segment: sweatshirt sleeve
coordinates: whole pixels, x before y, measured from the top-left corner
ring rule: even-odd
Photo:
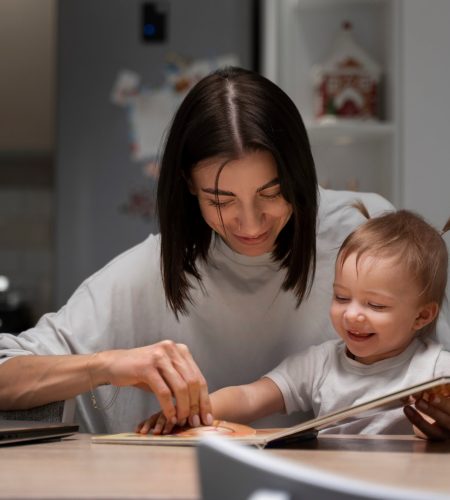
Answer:
[[[127,348],[139,346],[145,336],[147,342],[160,340],[150,337],[149,325],[157,326],[159,312],[165,308],[159,268],[159,238],[152,236],[145,241],[120,255],[80,285],[65,305],[57,312],[44,315],[34,327],[18,335],[8,334],[0,334],[0,362],[4,362],[14,356],[35,354],[46,355],[81,354],[116,348]]]

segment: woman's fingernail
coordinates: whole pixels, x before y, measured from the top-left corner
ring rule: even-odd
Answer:
[[[170,421],[173,425],[176,425],[177,423],[178,422],[176,417],[175,416],[171,418]]]
[[[201,424],[200,419],[198,415],[194,415],[192,418],[192,425],[195,427],[199,427]]]
[[[212,414],[208,413],[206,417],[206,422],[208,425],[212,425],[214,420]]]

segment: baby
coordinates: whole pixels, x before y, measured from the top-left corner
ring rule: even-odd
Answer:
[[[329,341],[287,358],[276,368],[253,383],[223,388],[210,395],[214,418],[236,422],[247,423],[277,412],[313,411],[316,417],[375,398],[450,372],[450,353],[426,335],[435,322],[444,297],[447,279],[448,253],[442,235],[419,216],[409,211],[401,210],[370,219],[366,209],[361,203],[356,206],[368,220],[346,238],[336,257],[334,291],[330,314],[333,325],[340,339]],[[400,408],[386,411],[327,430],[333,432],[372,434],[411,433],[412,427]],[[167,421],[161,412],[138,424],[136,431],[141,433],[168,434],[174,425]],[[449,219],[441,234],[450,229]],[[189,421],[192,426],[200,423]]]

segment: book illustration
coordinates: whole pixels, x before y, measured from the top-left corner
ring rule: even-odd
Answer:
[[[353,420],[364,418],[375,413],[412,404],[420,397],[429,400],[436,396],[446,398],[450,397],[450,376],[434,379],[352,406],[318,417],[284,429],[255,429],[250,426],[218,420],[214,421],[213,425],[195,428],[176,428],[171,434],[161,435],[130,433],[92,436],[92,443],[121,444],[140,444],[190,446],[197,444],[202,437],[213,434],[223,436],[245,444],[254,445],[263,448],[269,446],[281,446],[317,437],[318,431]]]
[[[256,435],[256,430],[251,427],[246,425],[219,420],[215,420],[211,426],[191,427],[187,427],[175,428],[172,433],[164,436],[185,437],[194,437],[196,438],[211,434],[232,437],[234,438],[248,436]]]

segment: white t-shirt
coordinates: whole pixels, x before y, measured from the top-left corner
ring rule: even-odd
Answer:
[[[415,338],[401,354],[369,365],[363,364],[347,356],[345,343],[341,340],[332,340],[287,358],[277,367],[265,375],[276,383],[282,393],[287,414],[298,411],[306,412],[312,410],[315,416],[322,416],[405,388],[450,373],[450,352],[444,351],[441,345],[431,340]],[[328,429],[327,432],[357,434],[404,434],[411,433],[411,425],[404,415],[401,407],[371,415],[363,419],[355,417],[354,421]]]
[[[387,211],[393,207],[379,195],[321,190],[318,220],[316,277],[309,297],[297,309],[294,294],[280,290],[285,275],[269,254],[251,257],[235,253],[217,237],[210,250],[208,264],[199,263],[204,291],[197,284],[192,291],[193,304],[188,306],[188,314],[178,321],[166,305],[160,270],[160,236],[151,235],[142,243],[120,255],[85,281],[59,311],[43,316],[36,326],[18,336],[0,334],[0,362],[16,355],[37,354],[82,354],[111,349],[124,349],[148,345],[166,339],[187,344],[206,379],[210,392],[224,386],[244,384],[258,379],[289,355],[335,337],[328,313],[331,297],[336,252],[346,235],[365,220],[351,205],[357,199],[362,199],[372,214]],[[77,419],[83,430],[90,432],[115,432],[130,431],[141,420],[160,409],[153,394],[133,388],[122,388],[114,405],[106,413],[93,408],[88,394],[77,396]],[[264,421],[259,425],[270,426],[291,425],[301,419],[298,415],[290,419],[285,416]],[[109,400],[114,389],[107,386],[95,389],[100,406]]]

